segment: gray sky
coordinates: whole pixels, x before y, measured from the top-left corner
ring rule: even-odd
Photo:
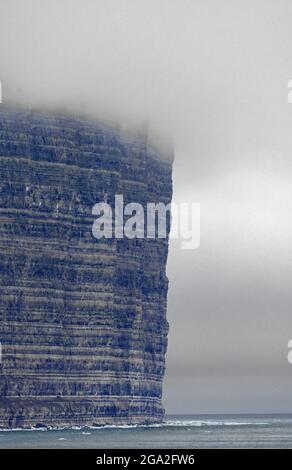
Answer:
[[[49,106],[84,111],[100,119],[116,117],[133,124],[147,119],[153,127],[176,144],[176,159],[174,167],[174,200],[201,202],[201,247],[196,251],[182,251],[177,241],[171,241],[168,269],[170,284],[168,314],[170,330],[164,397],[166,411],[171,413],[256,412],[292,411],[292,366],[287,363],[287,342],[292,336],[291,288],[292,284],[292,179],[292,106],[287,103],[287,83],[292,77],[292,2],[288,0],[126,0],[122,1],[102,0],[0,0],[0,73],[4,100],[31,106]]]

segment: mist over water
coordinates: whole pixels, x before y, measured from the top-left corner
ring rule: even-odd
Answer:
[[[292,106],[287,103],[287,85],[292,76],[292,34],[291,25],[292,3],[288,0],[223,0],[219,2],[208,0],[82,0],[9,0],[0,0],[0,79],[2,83],[3,104],[53,112],[68,113],[104,122],[121,123],[126,128],[136,130],[147,124],[152,132],[175,146],[174,183],[174,201],[201,202],[201,246],[197,251],[182,251],[177,241],[171,241],[168,268],[170,283],[168,314],[170,330],[164,398],[167,412],[284,412],[292,409],[292,368],[287,361],[287,342],[292,336],[291,298],[292,172]]]

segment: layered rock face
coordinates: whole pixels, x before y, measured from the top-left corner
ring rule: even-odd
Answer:
[[[0,108],[0,338],[2,349],[2,359],[0,367],[0,428],[42,426],[56,426],[151,423],[160,421],[164,415],[161,400],[168,327],[166,313],[168,281],[165,272],[168,248],[168,239],[94,239],[91,228],[96,217],[92,216],[92,207],[96,202],[105,201],[114,206],[114,194],[123,194],[125,202],[140,202],[145,208],[146,202],[170,202],[172,193],[171,161],[163,159],[144,139],[124,137],[117,131],[89,122],[67,117],[59,117]]]

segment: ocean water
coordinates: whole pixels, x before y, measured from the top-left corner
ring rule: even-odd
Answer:
[[[143,426],[106,427],[98,428],[81,428],[50,430],[12,430],[0,431],[0,448],[86,448],[103,449],[126,448],[154,449],[165,448],[265,448],[292,448],[292,415],[176,415],[165,417],[165,421],[161,425]]]

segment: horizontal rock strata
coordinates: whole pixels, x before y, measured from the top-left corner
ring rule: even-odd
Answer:
[[[162,421],[163,413],[161,401],[168,327],[166,313],[168,281],[165,272],[168,247],[168,239],[95,239],[92,235],[92,207],[96,202],[106,201],[114,206],[114,194],[123,194],[125,203],[170,202],[172,193],[171,162],[163,159],[145,138],[136,139],[120,135],[118,131],[77,119],[0,108],[0,307],[2,359],[0,367],[0,428],[119,424],[144,424]]]

